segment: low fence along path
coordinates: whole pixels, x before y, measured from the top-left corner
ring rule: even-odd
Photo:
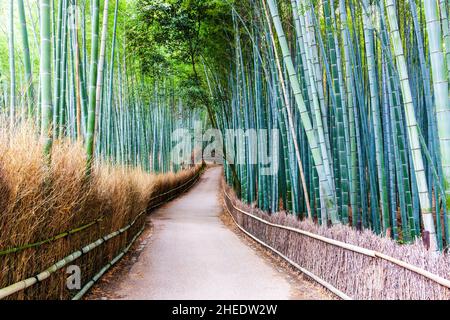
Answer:
[[[319,289],[307,282],[287,274],[249,246],[247,241],[227,227],[220,219],[223,209],[219,198],[222,169],[218,167],[208,170],[188,193],[158,209],[151,217],[153,225],[153,233],[149,241],[127,273],[115,279],[114,292],[105,292],[120,299],[192,299],[196,300],[221,299],[319,299],[326,298]]]

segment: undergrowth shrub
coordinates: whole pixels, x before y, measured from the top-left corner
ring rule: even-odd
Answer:
[[[96,223],[84,230],[40,246],[0,256],[0,289],[38,274],[66,256],[99,239],[128,225],[139,216],[134,226],[120,236],[114,238],[73,262],[82,269],[82,284],[87,283],[105,265],[121,252],[144,225],[146,220],[146,214],[140,215],[157,202],[166,201],[167,195],[153,200],[156,196],[188,182],[199,172],[199,167],[177,173],[156,175],[147,173],[140,169],[114,166],[97,163],[90,177],[86,177],[86,158],[82,144],[65,141],[55,141],[50,161],[42,154],[43,144],[31,126],[23,125],[11,132],[7,129],[0,127],[0,251],[38,242],[96,221]],[[66,284],[66,268],[63,268],[46,280],[7,298],[10,299],[67,299],[78,292],[68,290]]]

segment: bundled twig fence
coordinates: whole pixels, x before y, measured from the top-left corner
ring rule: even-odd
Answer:
[[[69,289],[52,291],[47,282],[45,286],[45,298],[52,297],[80,299],[101,277],[107,270],[121,259],[144,230],[146,214],[173,199],[186,191],[196,183],[203,171],[203,167],[192,171],[193,175],[187,174],[184,182],[151,198],[146,209],[138,214],[129,224],[107,235],[102,236],[94,241],[88,242],[80,249],[74,250],[68,255],[43,271],[24,280],[12,284],[0,290],[0,300],[7,297],[18,298],[42,298],[42,290],[33,287],[53,276],[59,283],[60,288],[66,286],[64,273],[56,274],[59,270],[76,261],[82,272],[83,288],[77,292],[71,293]],[[72,230],[32,244],[0,250],[0,257],[19,253],[31,249],[39,249],[43,246],[58,241],[66,241],[68,246],[73,238],[81,236],[85,239],[93,238],[91,234],[98,234],[97,230],[91,230],[95,227],[100,228],[99,224],[106,218],[107,213],[94,221]],[[48,246],[45,250],[51,250]],[[18,292],[23,295],[17,296]],[[28,293],[23,291],[30,290]]]
[[[360,232],[346,226],[320,227],[311,222],[298,220],[294,217],[279,213],[270,216],[257,209],[246,206],[237,200],[227,186],[224,186],[224,200],[226,208],[239,228],[251,237],[277,254],[310,277],[343,299],[437,299],[448,300],[450,296],[450,258],[446,255],[429,252],[419,243],[408,245],[400,245],[389,239],[379,237],[369,231]]]

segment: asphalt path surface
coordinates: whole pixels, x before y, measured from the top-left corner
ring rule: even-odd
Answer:
[[[304,280],[289,276],[274,264],[265,259],[240,236],[224,224],[220,218],[223,210],[219,197],[222,172],[220,166],[206,171],[198,183],[188,192],[157,210],[151,216],[153,230],[148,242],[125,274],[119,277],[114,276],[115,285],[102,291],[115,290],[106,294],[118,299],[133,300],[139,299],[150,300],[221,300],[238,299],[247,300],[316,299],[325,298],[319,289]]]

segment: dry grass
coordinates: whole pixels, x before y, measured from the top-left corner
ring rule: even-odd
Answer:
[[[74,229],[103,217],[100,222],[84,231],[42,246],[12,254],[0,256],[0,288],[7,286],[37,274],[69,254],[98,239],[127,225],[150,206],[150,201],[154,196],[167,191],[186,182],[198,172],[198,168],[176,174],[160,175],[152,175],[137,169],[121,168],[97,164],[90,179],[86,179],[85,168],[86,161],[82,145],[60,141],[55,143],[49,165],[42,155],[42,143],[31,126],[22,126],[13,132],[0,127],[0,251],[47,239],[60,233]],[[146,222],[143,214],[134,226],[122,235],[95,249],[74,262],[81,267],[83,283],[87,282],[107,263],[121,251]],[[65,299],[76,293],[68,290],[65,285],[66,277],[64,268],[50,278],[41,283],[10,297],[14,299]],[[158,201],[166,199],[162,197]]]
[[[243,214],[236,210],[231,210],[237,222],[246,230],[264,242],[282,253],[301,266],[328,282],[354,299],[446,300],[450,299],[450,290],[420,275],[385,261],[368,257],[295,233],[269,226]],[[450,280],[450,256],[446,254],[437,254],[427,251],[420,242],[409,245],[401,245],[387,238],[382,238],[367,230],[361,232],[346,226],[321,227],[309,221],[300,221],[296,218],[283,212],[272,215],[268,215],[256,208],[247,206],[238,201],[232,190],[225,185],[235,205],[252,214],[272,223],[293,227],[347,243],[378,251],[409,263]]]

